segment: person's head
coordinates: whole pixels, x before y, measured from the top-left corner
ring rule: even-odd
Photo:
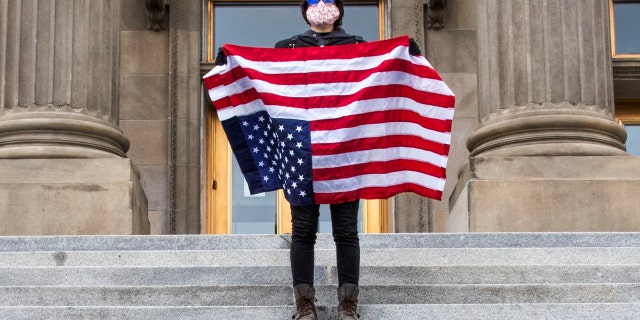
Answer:
[[[325,0],[328,1],[323,4],[319,4],[324,0],[301,0],[301,9],[302,15],[304,19],[309,25],[313,26],[313,21],[310,21],[307,16],[307,13],[310,6],[335,6],[339,11],[339,15],[333,23],[333,29],[338,29],[342,24],[342,19],[344,15],[344,7],[343,0]]]

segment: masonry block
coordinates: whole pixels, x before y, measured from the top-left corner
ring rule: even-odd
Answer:
[[[147,200],[141,185],[138,172],[129,159],[113,158],[99,158],[95,159],[0,159],[0,228],[0,235],[89,235],[112,234],[149,234],[149,223],[147,209]]]
[[[447,231],[456,232],[625,232],[640,231],[640,201],[637,196],[640,192],[640,157],[624,156],[542,156],[536,157],[472,158],[469,166],[464,170],[450,200],[450,213],[448,221]]]

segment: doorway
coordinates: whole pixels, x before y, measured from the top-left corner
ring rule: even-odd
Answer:
[[[209,108],[207,126],[207,177],[210,188],[207,192],[208,205],[207,216],[207,232],[214,234],[279,234],[291,232],[291,216],[289,205],[281,191],[251,195],[237,163],[233,156],[225,134],[215,112]],[[206,4],[204,51],[205,60],[213,62],[217,49],[226,43],[258,47],[273,47],[276,42],[303,32],[309,28],[301,16],[299,2],[247,1],[222,1],[208,0]],[[371,41],[384,38],[384,1],[346,1],[345,6],[345,17],[343,27],[348,33],[360,35],[366,40]],[[390,200],[362,200],[359,215],[359,231],[369,233],[390,232]],[[319,232],[331,232],[329,206],[321,206]]]

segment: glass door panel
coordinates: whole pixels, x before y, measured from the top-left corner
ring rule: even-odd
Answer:
[[[214,9],[214,16],[213,43],[214,55],[223,44],[228,43],[258,47],[274,47],[276,42],[301,33],[310,28],[303,19],[298,2],[290,3],[277,3],[265,2],[261,3],[247,2],[215,2]],[[367,41],[380,40],[380,26],[378,2],[354,2],[345,4],[345,16],[342,27],[349,33],[360,35]]]
[[[233,156],[232,175],[232,234],[270,234],[276,232],[276,214],[277,210],[276,203],[276,192],[263,193],[251,195],[249,191],[248,186],[240,170],[237,160]]]

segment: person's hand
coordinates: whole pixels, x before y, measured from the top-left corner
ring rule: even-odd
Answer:
[[[220,47],[216,56],[215,61],[215,65],[225,65],[227,62],[226,56],[222,48],[223,47]]]
[[[410,38],[409,54],[414,55],[414,56],[421,55],[421,53],[420,49],[418,45],[413,38]]]

